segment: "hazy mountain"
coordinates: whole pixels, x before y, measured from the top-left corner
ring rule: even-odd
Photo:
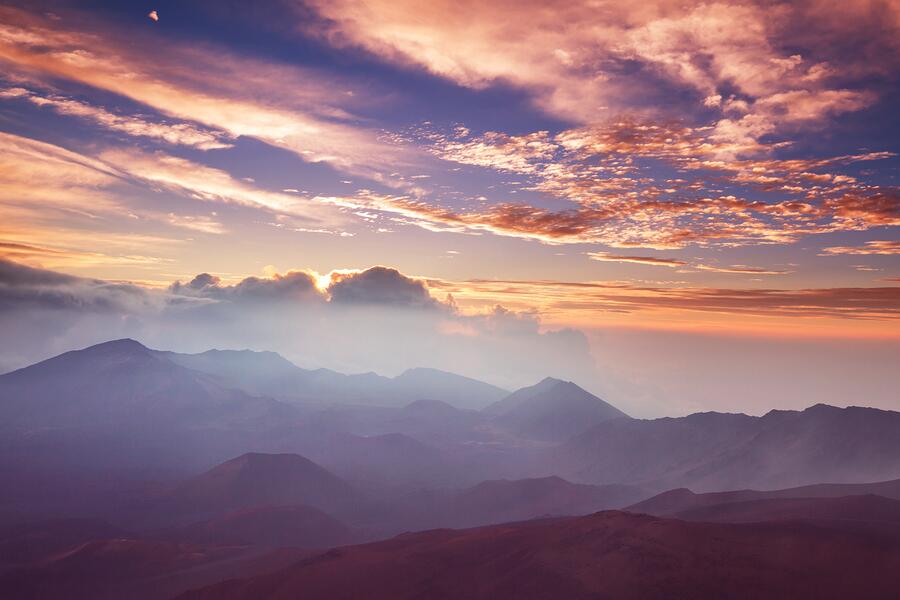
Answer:
[[[349,405],[335,405],[312,412],[301,419],[303,426],[307,429],[365,436],[373,436],[393,434],[402,434],[433,445],[455,443],[487,438],[479,426],[486,418],[478,411],[459,409],[445,402],[437,400],[418,400],[402,407],[384,407]]]
[[[900,500],[869,494],[855,496],[808,498],[769,498],[704,506],[678,512],[672,516],[676,518],[695,521],[741,523],[769,521],[805,521],[845,528],[859,529],[870,525],[875,531],[890,528],[900,533]]]
[[[69,352],[25,368],[0,376],[0,430],[8,432],[86,427],[92,429],[130,425],[185,428],[196,427],[223,427],[269,419],[274,422],[289,411],[288,407],[272,400],[253,397],[241,391],[225,387],[213,377],[184,367],[168,359],[165,354],[150,350],[134,340],[125,339],[104,343],[82,350]]]
[[[403,535],[384,542],[340,548],[261,577],[228,581],[182,595],[181,600],[231,600],[309,598],[347,599],[360,597],[397,600],[419,598],[643,599],[664,597],[687,598],[780,599],[810,597],[823,599],[864,598],[889,598],[900,585],[900,547],[865,534],[778,523],[743,525],[688,522],[617,512],[605,512],[586,517],[534,521],[466,530],[439,530]]]
[[[493,416],[493,422],[496,427],[519,437],[548,441],[563,441],[605,421],[627,417],[624,413],[573,383],[548,377],[535,385],[518,390],[486,408],[485,413]]]
[[[574,481],[593,483],[631,483],[660,488],[684,486],[703,491],[751,487],[765,489],[829,482],[862,482],[900,478],[900,413],[857,407],[843,409],[819,405],[803,411],[773,411],[762,417],[713,413],[701,413],[685,417],[649,420],[619,419],[603,423],[553,450],[549,469]]]
[[[620,485],[598,486],[571,483],[559,477],[552,477],[515,480],[497,480],[485,481],[451,496],[444,511],[454,527],[462,527],[525,520],[539,517],[581,515],[612,508],[620,508],[627,505],[634,499],[646,496],[646,492],[637,487]]]
[[[858,407],[839,408],[820,404],[801,411],[772,411],[760,418],[761,427],[758,434],[742,444],[738,444],[688,473],[689,486],[702,490],[731,489],[741,487],[764,488],[778,488],[826,482],[857,483],[888,480],[900,477],[900,412]]]
[[[295,454],[274,454],[248,453],[228,461],[176,485],[158,502],[153,512],[172,521],[196,520],[205,516],[221,516],[239,509],[303,504],[322,510],[330,514],[338,514],[359,510],[367,502],[353,486],[310,460]]]
[[[673,489],[662,493],[628,507],[627,510],[661,516],[672,515],[686,511],[711,506],[737,502],[772,499],[813,498],[832,498],[859,495],[875,495],[900,500],[900,479],[882,482],[855,484],[818,484],[770,491],[744,490],[713,492],[697,494],[686,488]]]
[[[506,396],[508,392],[498,387],[477,380],[431,368],[416,368],[408,370],[391,380],[390,392],[394,398],[410,401],[425,400],[440,401],[462,409],[480,410]]]
[[[399,407],[417,400],[432,400],[445,402],[459,408],[480,409],[506,395],[506,390],[473,379],[435,369],[421,368],[411,369],[392,379],[371,373],[345,375],[328,369],[309,370],[298,367],[275,352],[258,352],[246,350],[211,350],[197,354],[164,353],[174,362],[219,378],[222,382],[254,394],[315,404],[347,403]]]

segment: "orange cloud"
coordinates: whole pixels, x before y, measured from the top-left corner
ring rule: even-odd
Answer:
[[[664,323],[688,322],[699,328],[716,323],[716,314],[728,317],[725,322],[735,327],[734,316],[769,318],[768,326],[798,318],[805,319],[804,328],[814,332],[820,325],[836,326],[839,321],[893,321],[900,318],[900,287],[791,289],[725,289],[721,288],[642,286],[626,282],[570,282],[539,280],[489,280],[479,279],[456,282],[429,279],[431,289],[452,293],[459,305],[467,307],[488,307],[498,303],[523,310],[530,307],[554,322],[576,322],[588,324],[604,315],[610,316],[611,322],[627,322],[631,314],[644,320],[658,314]]]
[[[653,266],[678,267],[687,265],[688,263],[680,260],[638,256],[632,256],[611,254],[604,252],[593,252],[587,254],[592,260],[608,262],[623,262],[639,264],[645,264]]]
[[[839,255],[843,254],[856,255],[895,255],[900,254],[900,241],[888,240],[874,240],[866,242],[863,246],[847,246],[827,247],[822,250],[825,255]]]
[[[735,145],[750,145],[787,123],[815,122],[828,115],[860,109],[873,101],[873,92],[843,89],[831,86],[837,75],[858,73],[866,68],[866,56],[885,56],[895,49],[900,10],[892,3],[879,5],[886,15],[875,29],[867,18],[866,2],[837,4],[826,0],[801,3],[725,2],[688,6],[667,0],[632,3],[502,1],[492,3],[436,1],[425,5],[410,1],[315,0],[311,3],[324,18],[326,23],[303,21],[302,27],[336,45],[357,46],[395,63],[418,66],[459,84],[477,88],[503,81],[528,90],[542,109],[585,125],[605,121],[607,114],[635,108],[658,90],[660,77],[695,93],[697,109],[720,111],[716,136]],[[851,36],[862,38],[881,54],[839,55],[829,50]],[[814,55],[829,56],[828,63],[787,50],[801,36]],[[639,71],[627,66],[641,64]]]

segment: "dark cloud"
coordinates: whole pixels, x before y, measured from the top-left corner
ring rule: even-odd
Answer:
[[[233,302],[271,303],[321,301],[323,297],[312,275],[303,271],[292,271],[283,275],[277,274],[270,278],[248,277],[233,285],[222,285],[219,277],[206,273],[201,273],[187,283],[176,282],[168,289],[175,294]]]
[[[68,310],[82,312],[109,312],[122,313],[145,307],[153,301],[145,290],[132,284],[111,282],[76,277],[56,272],[27,266],[0,258],[0,310],[7,311],[26,309]]]
[[[346,305],[415,308],[433,308],[441,305],[430,295],[427,285],[424,281],[408,277],[393,268],[377,266],[365,270],[333,274],[330,285],[324,291],[318,288],[315,277],[306,271],[292,271],[282,275],[276,274],[270,278],[248,277],[233,285],[223,285],[218,277],[202,272],[188,283],[176,282],[169,289],[174,294],[235,303],[247,302],[282,303],[318,303],[327,302],[334,305]]]
[[[332,303],[342,304],[374,305],[412,307],[435,307],[438,303],[430,296],[427,286],[423,281],[407,277],[395,269],[379,266],[356,273],[334,275],[328,290]]]

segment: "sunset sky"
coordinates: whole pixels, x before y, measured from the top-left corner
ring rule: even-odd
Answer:
[[[536,333],[581,331],[596,363],[626,361],[615,372],[635,374],[644,359],[671,395],[679,378],[661,356],[686,348],[730,347],[783,360],[796,351],[810,372],[857,359],[877,404],[896,405],[894,363],[900,342],[900,83],[900,1],[710,2],[409,2],[402,0],[285,0],[276,2],[31,2],[0,6],[0,255],[1,306],[22,311],[56,285],[77,285],[82,309],[110,290],[127,290],[161,302],[234,302],[249,281],[295,297],[297,281],[313,283],[301,293],[335,304],[340,285],[360,284],[353,301],[440,306],[439,334],[448,338],[488,336],[501,315],[528,321]],[[6,350],[1,368],[51,353]],[[607,342],[631,334],[621,354]],[[655,396],[655,411],[668,402],[664,392]],[[381,368],[354,358],[349,367]],[[630,384],[603,392],[626,395]],[[390,270],[358,274],[379,264]]]

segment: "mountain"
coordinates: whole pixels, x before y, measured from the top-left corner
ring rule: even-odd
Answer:
[[[480,410],[506,396],[508,392],[500,388],[477,380],[431,368],[413,368],[392,379],[389,386],[392,397],[411,402],[419,400],[439,401],[461,409]]]
[[[445,402],[437,400],[417,400],[403,407],[384,407],[349,405],[336,405],[320,409],[307,415],[302,421],[305,425],[314,427],[321,431],[327,431],[369,436],[398,433],[433,442],[437,439],[445,441],[468,439],[478,434],[474,431],[476,425],[485,419],[479,411],[459,409]]]
[[[330,514],[346,513],[358,510],[366,504],[365,498],[350,484],[310,460],[295,454],[275,454],[247,453],[217,466],[177,485],[158,502],[153,512],[174,521],[196,520],[205,516],[220,516],[240,509],[303,504],[322,510]]]
[[[178,428],[224,426],[270,418],[273,422],[289,412],[289,408],[274,401],[250,396],[241,391],[225,387],[208,375],[188,369],[170,360],[163,354],[149,349],[134,340],[124,339],[99,344],[82,350],[68,352],[28,367],[0,376],[0,431],[7,432],[86,427],[92,429],[137,425],[142,428],[174,426]]]
[[[819,484],[769,491],[743,490],[705,493],[697,494],[686,488],[672,489],[627,507],[627,510],[659,516],[673,515],[687,511],[731,503],[773,499],[816,498],[834,498],[858,495],[875,495],[900,500],[900,479],[882,482],[855,484]]]
[[[486,408],[485,413],[493,416],[493,423],[499,429],[519,437],[545,441],[563,441],[605,421],[628,417],[624,413],[573,383],[548,377],[535,385],[518,390]]]
[[[183,366],[214,376],[227,385],[239,388],[251,394],[270,396],[280,399],[316,404],[344,403],[399,407],[417,400],[431,400],[445,402],[458,408],[479,410],[506,395],[506,390],[466,377],[434,369],[424,368],[409,369],[397,377],[389,378],[370,373],[345,375],[328,369],[309,370],[300,368],[276,353],[245,350],[211,350],[197,354],[164,353],[173,361]]]
[[[840,408],[819,404],[802,411],[772,411],[760,418],[761,426],[759,433],[751,439],[726,451],[688,474],[691,484],[699,489],[772,488],[791,487],[823,482],[858,483],[900,478],[900,412],[858,407]]]
[[[810,498],[772,498],[726,503],[680,511],[673,516],[680,519],[695,521],[741,523],[769,521],[805,521],[834,526],[859,528],[860,526],[871,525],[873,529],[883,531],[887,528],[892,528],[895,532],[900,533],[900,500],[868,494],[854,496]]]
[[[207,546],[123,537],[97,539],[80,544],[40,561],[0,573],[0,597],[24,600],[166,600],[187,590],[233,577],[258,575],[282,568],[309,556],[309,551],[295,548],[270,551],[238,546]]]
[[[701,491],[748,488],[769,489],[808,485],[824,481],[850,483],[900,478],[900,413],[860,407],[839,408],[818,405],[802,411],[773,411],[761,417],[715,413],[699,413],[685,417],[648,420],[618,419],[602,423],[550,451],[547,469],[575,482],[636,484],[659,489],[687,487]]]
[[[94,540],[116,537],[126,537],[130,535],[121,529],[102,520],[79,518],[58,518],[25,523],[5,528],[0,531],[0,572],[11,565],[17,565],[42,560],[75,546]]]
[[[300,505],[266,506],[244,509],[180,528],[166,533],[165,538],[197,544],[236,545],[249,545],[271,547],[328,548],[350,542],[354,535],[347,526],[324,512],[310,506]]]
[[[348,599],[352,598],[391,599],[433,598],[618,599],[674,598],[789,599],[890,598],[900,586],[900,547],[867,534],[823,529],[787,523],[727,524],[689,522],[618,512],[605,512],[585,517],[544,520],[465,530],[436,530],[403,535],[383,542],[336,549],[264,576],[225,582],[183,594],[179,600],[231,600],[307,598]]]
[[[601,510],[626,506],[633,499],[646,496],[646,492],[639,488],[621,485],[597,486],[570,483],[562,478],[550,477],[515,480],[497,480],[485,481],[451,496],[444,511],[453,527],[463,527],[524,520],[552,516],[584,515]]]

